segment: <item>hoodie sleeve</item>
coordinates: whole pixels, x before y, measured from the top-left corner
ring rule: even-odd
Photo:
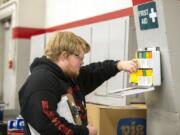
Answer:
[[[46,135],[51,135],[49,134],[56,135],[62,134],[65,135],[87,135],[89,134],[88,130],[86,126],[78,126],[68,122],[65,118],[61,117],[56,110],[57,110],[58,99],[57,99],[55,95],[47,91],[43,90],[35,92],[31,96],[31,98],[29,98],[29,102],[27,103],[25,107],[26,107],[25,111],[22,110],[21,114],[31,126],[35,129],[41,134]]]
[[[89,65],[82,67],[80,71],[80,74],[77,79],[81,90],[83,90],[84,94],[86,95],[94,90],[99,86],[105,81],[107,80],[118,73],[120,71],[117,68],[117,62],[119,61],[107,60],[103,62],[93,63]]]

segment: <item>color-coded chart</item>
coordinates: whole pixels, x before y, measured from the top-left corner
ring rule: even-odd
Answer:
[[[130,75],[130,83],[136,84],[140,86],[157,86],[161,85],[161,79],[160,62],[160,51],[156,48],[151,49],[145,48],[147,49],[136,52],[135,57],[136,55],[136,59],[138,59],[139,65],[138,70]]]
[[[150,51],[138,51],[140,52],[136,52],[136,57],[140,59],[152,59],[152,52]]]

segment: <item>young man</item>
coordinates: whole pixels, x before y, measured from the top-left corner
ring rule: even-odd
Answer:
[[[88,124],[87,120],[85,100],[85,95],[86,95],[94,90],[104,82],[116,74],[120,71],[135,72],[138,66],[136,60],[124,61],[119,61],[107,60],[103,62],[93,63],[89,65],[80,67],[83,63],[84,54],[89,52],[90,48],[89,44],[85,40],[78,36],[70,32],[57,32],[54,36],[50,38],[45,50],[45,56],[40,58],[36,58],[30,67],[31,74],[26,81],[20,90],[19,94],[19,98],[21,110],[21,114],[25,121],[41,134],[44,135],[96,135],[97,133],[96,128]],[[62,96],[67,93],[71,94],[74,98],[76,106],[79,108],[79,115],[83,125],[76,125],[69,122],[57,112],[57,105],[60,101]]]

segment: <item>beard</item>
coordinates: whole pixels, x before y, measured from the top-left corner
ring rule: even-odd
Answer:
[[[64,72],[67,77],[72,79],[76,78],[79,74],[79,71],[75,72],[71,71],[66,71]]]

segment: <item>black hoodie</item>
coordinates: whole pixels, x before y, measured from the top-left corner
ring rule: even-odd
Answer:
[[[110,60],[107,60],[103,62],[93,63],[87,66],[81,67],[79,76],[74,79],[67,78],[61,69],[61,68],[51,61],[44,56],[41,58],[36,58],[30,67],[31,75],[29,76],[19,92],[19,98],[21,110],[21,114],[27,123],[28,123],[42,135],[88,135],[89,133],[87,127],[87,118],[85,106],[85,95],[91,92],[104,82],[106,80],[115,75],[118,71],[116,64],[118,62]],[[80,112],[80,117],[84,125],[80,126],[68,122],[65,118],[61,117],[57,112],[57,105],[61,99],[62,95],[66,94],[71,93],[75,100],[76,104],[80,109],[79,114]]]

